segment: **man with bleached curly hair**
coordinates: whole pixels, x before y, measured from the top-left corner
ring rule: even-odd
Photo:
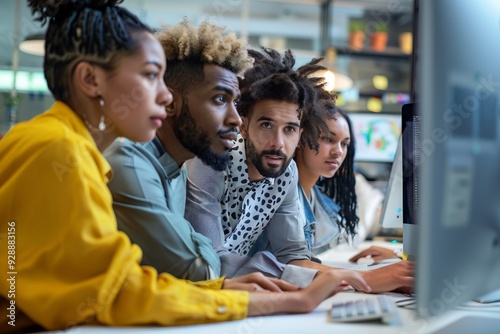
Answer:
[[[196,281],[218,278],[220,274],[220,260],[209,239],[195,231],[184,217],[186,186],[186,171],[183,165],[186,160],[197,156],[215,169],[224,169],[227,163],[229,151],[234,144],[241,121],[235,106],[240,96],[238,76],[251,67],[253,62],[246,49],[246,43],[234,34],[226,32],[225,28],[206,22],[197,27],[185,20],[179,24],[166,27],[156,34],[166,53],[167,67],[164,79],[173,96],[173,102],[166,107],[168,115],[154,140],[145,144],[135,143],[123,138],[116,140],[104,153],[113,170],[113,178],[108,184],[113,196],[113,205],[119,229],[127,234],[133,242],[139,245],[143,251],[142,265],[152,265],[160,272],[166,272],[180,278]],[[296,290],[296,286],[275,278],[267,278],[261,273],[253,273],[236,279],[226,279],[222,288],[249,290]]]

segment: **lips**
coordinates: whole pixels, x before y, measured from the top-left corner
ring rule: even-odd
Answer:
[[[161,115],[150,117],[150,119],[157,128],[160,128],[162,125],[163,120],[166,118],[166,114],[163,114]]]
[[[234,133],[226,133],[228,134],[220,135],[219,138],[220,138],[223,145],[226,149],[231,149],[234,145],[237,138],[237,135]]]
[[[338,167],[340,166],[340,162],[335,160],[330,160],[325,162],[327,163],[327,164],[332,166],[334,167]]]
[[[237,137],[238,136],[234,133],[226,133],[228,134],[220,135],[219,137],[224,140],[236,141]]]
[[[275,164],[280,164],[282,162],[283,158],[282,156],[276,155],[266,155],[264,156],[270,163]]]

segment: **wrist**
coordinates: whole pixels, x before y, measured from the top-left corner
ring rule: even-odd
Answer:
[[[395,249],[394,248],[394,252],[395,256],[396,256],[401,259],[405,260],[405,253],[404,253],[402,248],[400,247]]]

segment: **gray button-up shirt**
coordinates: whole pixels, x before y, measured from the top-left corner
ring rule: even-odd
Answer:
[[[194,230],[189,222],[184,219],[186,184],[186,172],[185,168],[180,169],[176,162],[165,150],[157,138],[145,144],[134,143],[126,139],[119,138],[105,151],[104,155],[112,167],[113,177],[108,184],[113,197],[113,206],[118,224],[118,229],[125,232],[133,242],[139,245],[143,251],[142,264],[154,266],[159,272],[167,272],[177,277],[196,281],[209,279],[220,276],[220,260],[209,239]]]

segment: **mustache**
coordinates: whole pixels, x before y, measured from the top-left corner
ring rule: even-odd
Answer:
[[[262,151],[260,155],[262,156],[265,155],[273,155],[278,156],[284,158],[286,158],[286,155],[280,150],[265,150],[267,151]]]
[[[219,135],[231,134],[232,133],[237,134],[239,133],[239,129],[237,128],[230,128],[232,129],[220,130],[216,133]]]

